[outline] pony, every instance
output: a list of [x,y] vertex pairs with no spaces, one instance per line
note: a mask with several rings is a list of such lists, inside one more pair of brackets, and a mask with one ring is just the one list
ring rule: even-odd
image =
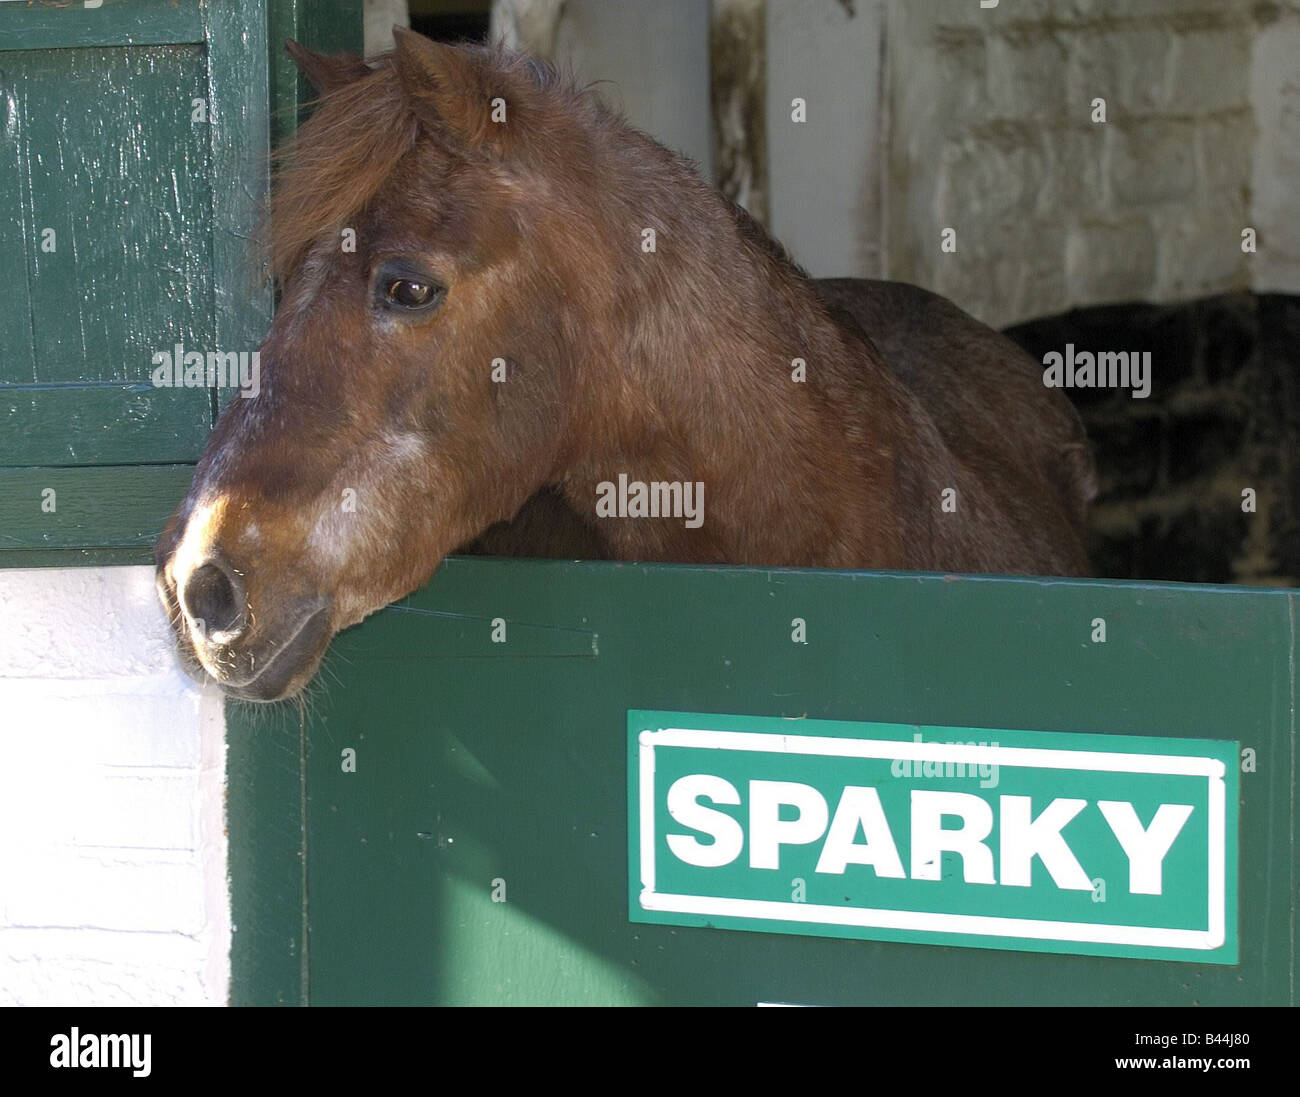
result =
[[[158,589],[188,666],[239,698],[268,702],[294,695],[312,678],[333,635],[425,583],[445,556],[456,551],[778,567],[1087,575],[1086,513],[1097,488],[1088,443],[1077,414],[1026,353],[943,298],[907,284],[846,279],[812,280],[746,212],[707,186],[689,160],[666,149],[546,64],[487,46],[447,46],[398,28],[395,50],[371,63],[286,46],[319,95],[317,108],[277,157],[265,247],[280,303],[260,352],[260,393],[224,406],[183,499],[156,544]],[[683,490],[699,497],[697,521],[676,513]]]

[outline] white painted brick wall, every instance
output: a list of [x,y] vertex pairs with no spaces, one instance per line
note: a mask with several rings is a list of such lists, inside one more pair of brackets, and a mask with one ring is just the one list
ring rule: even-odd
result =
[[[975,0],[768,0],[766,25],[770,228],[812,274],[887,277],[911,281],[946,294],[984,321],[1001,326],[1078,307],[1131,300],[1170,301],[1243,288],[1300,292],[1300,229],[1296,193],[1300,163],[1300,0],[1003,0],[992,10]],[[672,19],[647,29],[644,5],[569,1],[560,22],[560,52],[584,80],[615,76],[607,95],[625,100],[636,123],[709,164],[706,96],[703,0],[677,0]],[[1241,253],[1241,230],[1257,227],[1260,251],[1252,257]],[[798,95],[810,105],[806,123],[792,124],[789,101]],[[957,254],[940,252],[940,229],[958,229]],[[1108,122],[1091,123],[1091,102],[1105,98]]]
[[224,823],[224,720],[217,693],[195,688],[177,664],[149,567],[0,571],[0,914],[0,1004],[221,1004],[228,997],[230,937]]
[[[994,9],[981,9],[975,0],[879,0],[887,3],[888,145],[882,154],[887,175],[886,272],[946,294],[984,321],[1000,326],[1074,307],[1132,300],[1166,301],[1243,288],[1300,292],[1300,227],[1295,189],[1300,166],[1300,2],[1255,5],[1247,0],[1004,0]],[[1241,229],[1259,229],[1259,255],[1241,253]],[[940,229],[957,229],[957,253],[940,252]],[[1107,123],[1090,122],[1091,102],[1106,99]]]
[[1300,0],[1260,6],[1275,13],[1275,19],[1262,25],[1252,47],[1251,96],[1259,138],[1255,145],[1251,179],[1252,201],[1251,216],[1262,244],[1260,253],[1254,258],[1255,288],[1265,291],[1300,292],[1300,156],[1300,28]]

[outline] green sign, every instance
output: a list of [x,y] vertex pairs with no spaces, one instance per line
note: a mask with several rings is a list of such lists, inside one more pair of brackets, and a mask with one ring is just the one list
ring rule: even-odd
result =
[[1237,963],[1237,743],[1221,741],[629,711],[629,796],[630,914],[632,921],[878,940],[1231,964]]

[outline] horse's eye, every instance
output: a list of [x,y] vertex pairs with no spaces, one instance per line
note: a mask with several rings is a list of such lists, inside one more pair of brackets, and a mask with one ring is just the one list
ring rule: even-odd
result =
[[446,290],[440,279],[418,265],[401,261],[389,261],[382,263],[374,276],[373,300],[376,306],[394,313],[428,314],[438,307],[446,295]]
[[433,300],[436,291],[432,285],[409,280],[399,279],[391,282],[387,287],[386,296],[389,302],[398,306],[409,309],[419,309],[427,305]]

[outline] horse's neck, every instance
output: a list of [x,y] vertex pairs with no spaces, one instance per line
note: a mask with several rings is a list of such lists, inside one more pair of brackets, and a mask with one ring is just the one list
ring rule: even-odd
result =
[[[688,226],[696,236],[669,276],[645,268],[638,305],[623,318],[622,345],[600,369],[621,371],[586,388],[601,394],[586,413],[600,416],[601,429],[584,431],[593,442],[564,478],[565,497],[610,541],[613,556],[690,560],[729,559],[755,563],[890,566],[898,555],[894,502],[894,449],[900,412],[890,380],[868,344],[829,315],[808,281],[762,250],[746,246],[735,232],[716,224]],[[704,520],[697,530],[671,520],[600,522],[592,495],[594,483],[616,483],[621,472],[630,481],[703,484]],[[864,543],[864,529],[878,528],[879,545]]]

